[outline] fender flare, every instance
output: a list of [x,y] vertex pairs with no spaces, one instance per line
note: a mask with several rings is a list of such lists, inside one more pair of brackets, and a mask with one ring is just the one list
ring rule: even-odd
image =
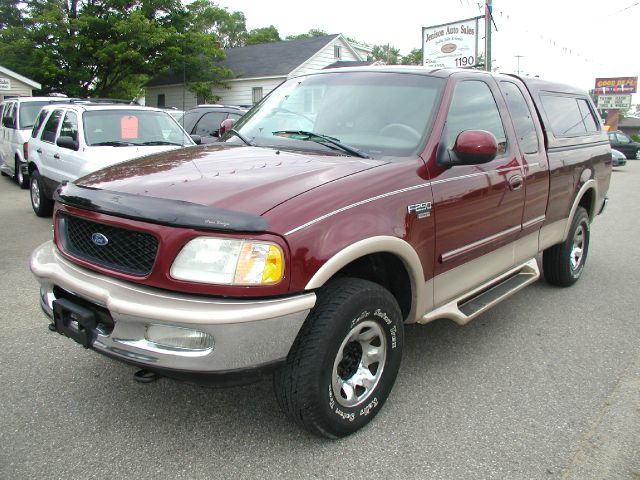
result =
[[340,270],[357,259],[371,254],[382,253],[389,253],[395,255],[401,260],[409,275],[411,286],[411,310],[406,320],[410,322],[416,318],[417,312],[422,311],[421,304],[426,303],[424,274],[421,261],[413,247],[407,241],[391,236],[374,236],[356,242],[347,246],[335,254],[314,274],[305,287],[305,290],[313,290],[321,287]]
[[568,217],[563,234],[562,241],[566,240],[568,236],[572,220],[578,207],[580,202],[584,196],[589,190],[593,190],[592,204],[589,213],[590,221],[593,221],[596,213],[595,205],[598,198],[598,189],[596,181],[593,179],[588,179],[582,186],[577,193]]

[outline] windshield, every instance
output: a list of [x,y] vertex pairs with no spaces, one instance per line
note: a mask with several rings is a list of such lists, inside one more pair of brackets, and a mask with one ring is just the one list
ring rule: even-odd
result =
[[41,102],[25,102],[20,104],[19,121],[19,129],[25,129],[32,128],[35,122],[35,120],[42,107],[53,102],[45,101]]
[[[402,157],[412,156],[416,154],[431,126],[435,106],[438,102],[443,80],[423,75],[380,72],[343,72],[312,75],[289,80],[275,90],[235,124],[234,128],[254,145],[328,151],[331,146],[308,134],[329,136],[343,144],[373,157],[389,156]],[[224,139],[230,143],[243,143],[239,137],[229,134]],[[305,131],[305,135],[281,135],[273,132],[288,132]]]
[[168,113],[155,111],[113,109],[88,111],[83,113],[85,139],[88,146],[129,146],[152,145],[194,145],[191,139]]

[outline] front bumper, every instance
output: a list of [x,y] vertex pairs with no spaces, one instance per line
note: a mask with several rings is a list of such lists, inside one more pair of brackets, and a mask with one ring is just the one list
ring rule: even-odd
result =
[[[53,317],[53,303],[59,288],[94,305],[107,309],[113,321],[113,329],[109,332],[98,330],[91,348],[110,357],[145,368],[170,370],[175,372],[216,374],[262,368],[285,359],[298,331],[316,300],[315,293],[310,293],[268,300],[213,299],[209,297],[183,294],[155,289],[111,278],[78,266],[61,257],[52,241],[36,248],[31,257],[30,267],[40,284],[41,307],[49,317]],[[212,335],[215,345],[205,350],[171,349],[162,347],[145,339],[147,326],[159,324],[193,329]]]

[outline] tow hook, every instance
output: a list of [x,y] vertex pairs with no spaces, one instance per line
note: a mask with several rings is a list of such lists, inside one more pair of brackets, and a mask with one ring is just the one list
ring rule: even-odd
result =
[[156,373],[145,369],[141,369],[134,374],[134,380],[139,383],[151,383],[158,380],[161,377]]

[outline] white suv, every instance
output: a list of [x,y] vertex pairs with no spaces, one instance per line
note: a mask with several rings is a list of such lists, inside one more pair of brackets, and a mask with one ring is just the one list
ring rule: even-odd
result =
[[68,101],[66,98],[46,97],[15,97],[17,98],[6,99],[0,106],[0,172],[5,175],[13,177],[22,188],[26,188],[28,184],[27,165],[24,154],[27,142],[30,136],[34,122],[41,108],[46,105]]
[[37,216],[51,216],[53,205],[52,198],[56,188],[62,181],[71,181],[99,169],[142,156],[196,144],[198,140],[195,136],[191,138],[169,114],[159,109],[129,105],[78,103],[45,106],[36,119],[28,145],[28,167],[32,208]]

